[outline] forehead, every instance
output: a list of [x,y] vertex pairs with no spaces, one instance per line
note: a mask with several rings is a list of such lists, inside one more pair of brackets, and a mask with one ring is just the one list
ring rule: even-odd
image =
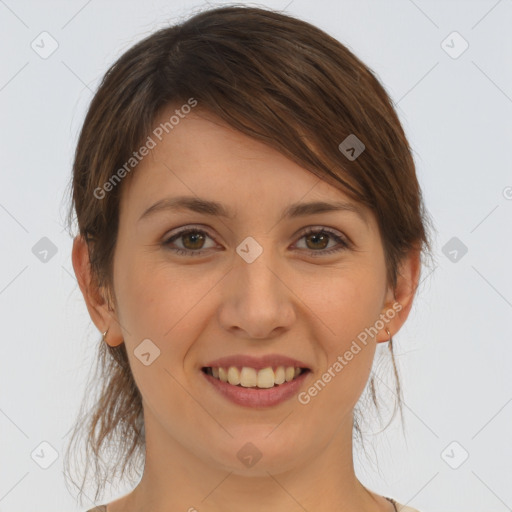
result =
[[164,133],[156,132],[161,137],[149,134],[155,144],[149,155],[140,162],[125,185],[120,208],[140,211],[150,203],[165,196],[193,195],[235,203],[238,210],[258,206],[263,199],[280,203],[296,202],[303,198],[309,201],[324,199],[351,201],[349,197],[338,188],[324,181],[314,174],[291,160],[275,149],[236,130],[211,113],[197,108],[192,112],[180,118],[176,124],[166,124],[177,108],[173,105],[165,109],[155,120],[154,127],[164,127]]

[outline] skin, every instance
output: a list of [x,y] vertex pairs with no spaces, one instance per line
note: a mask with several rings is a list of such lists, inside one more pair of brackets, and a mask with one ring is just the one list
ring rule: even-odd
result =
[[[134,377],[143,397],[147,452],[144,473],[139,485],[130,493],[108,504],[107,512],[161,512],[170,510],[219,512],[234,511],[340,512],[393,511],[391,502],[365,488],[355,477],[352,448],[352,412],[369,378],[377,343],[390,340],[384,327],[306,406],[299,403],[296,396],[268,409],[251,409],[228,402],[198,373],[206,362],[226,355],[279,353],[305,361],[312,370],[301,390],[307,389],[350,347],[353,340],[398,301],[403,309],[384,325],[394,336],[409,314],[419,275],[419,254],[413,251],[402,263],[397,287],[393,290],[387,284],[382,242],[373,213],[363,208],[368,223],[352,212],[338,211],[279,221],[280,212],[291,203],[318,200],[350,200],[348,196],[267,146],[232,129],[217,118],[196,108],[172,130],[123,182],[118,239],[114,257],[113,312],[107,306],[106,291],[92,286],[87,249],[80,236],[74,240],[72,262],[92,320],[101,332],[109,329],[107,341],[112,347],[125,342]],[[160,198],[187,195],[219,201],[237,213],[232,220],[183,210],[162,212],[138,221],[143,212]],[[352,246],[326,256],[321,253],[340,245],[331,237],[326,243],[301,234],[309,226],[319,229],[323,226],[351,239]],[[160,357],[145,367],[134,355],[135,348],[147,337],[161,349]],[[236,247],[249,235],[263,247],[263,253],[250,265],[236,253]],[[247,442],[253,443],[263,456],[252,468],[243,466],[236,454]],[[209,233],[202,244],[185,236],[163,245],[177,229],[192,225]],[[170,246],[206,251],[200,256],[182,256],[170,251]],[[169,108],[156,123],[169,118],[175,108]]]

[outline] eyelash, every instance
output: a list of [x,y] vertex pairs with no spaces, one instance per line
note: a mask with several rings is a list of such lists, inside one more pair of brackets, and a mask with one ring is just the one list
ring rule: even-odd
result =
[[[350,245],[347,240],[329,229],[323,228],[318,229],[308,228],[306,232],[302,233],[299,240],[309,235],[318,234],[316,235],[323,234],[328,235],[342,246],[329,249],[318,250],[316,251],[310,250],[305,250],[310,256],[314,257],[332,254],[350,248]],[[207,249],[202,249],[194,251],[186,249],[167,247],[173,241],[185,235],[192,233],[197,233],[205,235],[214,240],[206,231],[199,229],[195,229],[187,228],[173,235],[161,244],[179,255],[188,256],[198,256],[209,250]]]

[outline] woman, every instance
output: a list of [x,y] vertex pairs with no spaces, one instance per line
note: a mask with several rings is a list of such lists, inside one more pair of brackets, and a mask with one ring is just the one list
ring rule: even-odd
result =
[[[80,231],[73,244],[72,263],[92,320],[103,335],[99,356],[101,392],[84,425],[89,456],[95,463],[96,503],[103,484],[119,471],[121,475],[143,469],[141,481],[128,495],[89,510],[112,512],[200,511],[415,511],[390,498],[370,491],[355,477],[352,446],[353,432],[360,434],[356,404],[368,383],[375,401],[371,367],[378,343],[390,343],[408,317],[419,280],[422,260],[429,250],[427,222],[410,148],[388,95],[370,70],[342,44],[310,24],[270,10],[224,6],[199,13],[183,23],[156,32],[130,49],[108,71],[89,108],[78,143],[73,170],[73,206]],[[101,452],[112,447],[104,467]]]

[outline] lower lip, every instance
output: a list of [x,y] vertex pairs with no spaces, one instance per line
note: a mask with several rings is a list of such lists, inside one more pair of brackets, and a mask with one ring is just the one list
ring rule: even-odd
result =
[[291,381],[268,389],[252,388],[246,388],[232,385],[224,382],[202,371],[200,371],[210,384],[225,397],[234,403],[238,405],[249,407],[270,407],[282,403],[297,393],[310,371],[306,371],[302,373],[296,378]]

